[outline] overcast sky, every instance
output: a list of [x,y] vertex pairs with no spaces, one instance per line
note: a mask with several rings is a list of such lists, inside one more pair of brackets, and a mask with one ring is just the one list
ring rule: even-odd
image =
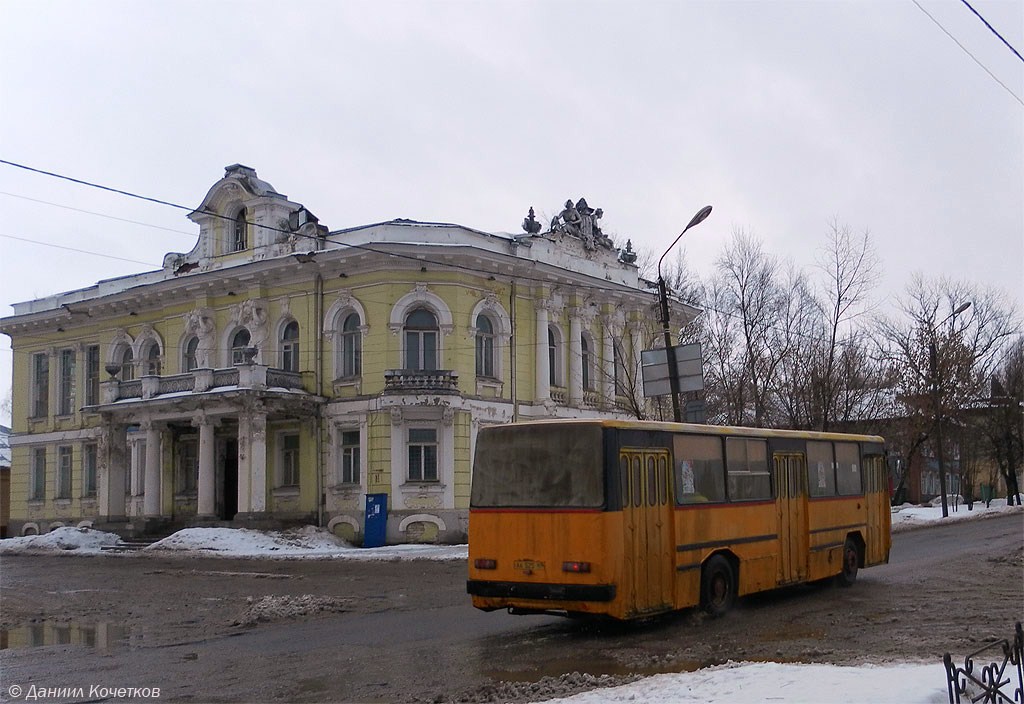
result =
[[[1024,64],[959,0],[901,0],[838,2],[380,2],[68,2],[0,0],[0,158],[195,208],[227,165],[243,162],[334,230],[398,217],[456,223],[488,231],[516,232],[530,205],[547,221],[568,197],[604,209],[604,231],[660,255],[698,208],[711,203],[714,214],[681,242],[693,272],[708,274],[724,242],[740,227],[760,237],[768,251],[809,267],[833,219],[857,232],[868,230],[885,265],[881,299],[901,291],[913,271],[999,285],[1021,306],[1024,294]],[[181,210],[137,201],[0,164],[0,315],[11,315],[10,304],[158,267],[165,252],[190,250],[198,232]],[[969,0],[1016,49],[1024,54],[1024,1]],[[6,398],[11,381],[10,339],[1,336],[0,393]]]

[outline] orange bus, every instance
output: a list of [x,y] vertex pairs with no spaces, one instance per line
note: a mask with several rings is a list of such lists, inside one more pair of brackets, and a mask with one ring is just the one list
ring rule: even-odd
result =
[[853,585],[859,568],[888,562],[891,541],[889,500],[883,438],[875,436],[619,420],[553,420],[484,427],[477,436],[469,516],[469,575],[466,587],[474,606],[485,611],[504,609],[520,614],[603,615],[626,620],[697,606],[716,616],[728,611],[737,597],[782,586],[836,577],[842,585]]

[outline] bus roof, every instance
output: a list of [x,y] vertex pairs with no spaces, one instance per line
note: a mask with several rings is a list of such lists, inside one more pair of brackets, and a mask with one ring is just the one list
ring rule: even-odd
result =
[[599,425],[603,427],[631,430],[675,432],[709,435],[741,435],[750,437],[779,438],[843,441],[858,441],[884,444],[884,437],[874,435],[813,431],[729,426],[638,420],[616,419],[544,419],[518,422],[510,425],[522,426],[559,424],[564,425]]

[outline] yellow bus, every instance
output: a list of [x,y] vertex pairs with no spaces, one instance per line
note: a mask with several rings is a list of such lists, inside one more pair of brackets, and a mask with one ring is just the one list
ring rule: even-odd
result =
[[551,613],[571,616],[600,615],[626,620],[697,606],[716,616],[728,611],[737,597],[773,588],[836,577],[842,585],[853,585],[859,568],[888,562],[891,543],[889,497],[883,438],[875,436],[619,420],[552,420],[481,428],[476,443],[469,516],[469,571],[467,590],[475,607],[487,611],[506,608],[513,613]]

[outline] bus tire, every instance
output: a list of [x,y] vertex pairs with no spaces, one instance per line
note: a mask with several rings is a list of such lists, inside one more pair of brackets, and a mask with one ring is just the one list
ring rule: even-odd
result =
[[736,575],[731,562],[725,557],[721,555],[714,555],[706,562],[702,571],[701,584],[701,604],[706,613],[713,617],[720,617],[729,611],[735,602],[736,596]]
[[843,546],[842,561],[842,567],[841,571],[837,577],[838,584],[843,587],[850,587],[855,583],[858,573],[860,558],[859,549],[857,544],[852,538],[847,538]]

